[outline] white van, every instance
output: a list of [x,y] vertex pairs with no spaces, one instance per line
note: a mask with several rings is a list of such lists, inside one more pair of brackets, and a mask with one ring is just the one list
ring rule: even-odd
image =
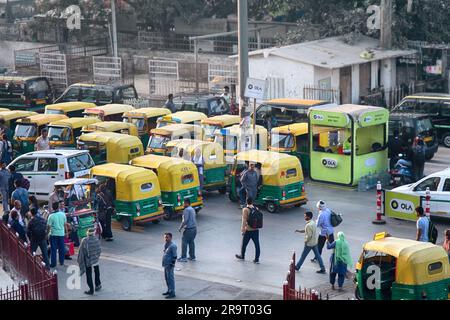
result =
[[14,160],[8,167],[14,165],[17,172],[21,173],[30,183],[29,194],[35,196],[40,201],[48,201],[49,195],[53,190],[55,182],[66,179],[73,177],[89,177],[90,169],[95,165],[88,151],[84,150],[45,150],[41,151],[32,152],[22,155]]

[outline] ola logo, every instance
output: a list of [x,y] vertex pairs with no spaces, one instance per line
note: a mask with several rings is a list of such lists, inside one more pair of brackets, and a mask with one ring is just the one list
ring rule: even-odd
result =
[[391,205],[393,209],[397,209],[398,207],[399,206],[397,201],[393,200],[391,204]]

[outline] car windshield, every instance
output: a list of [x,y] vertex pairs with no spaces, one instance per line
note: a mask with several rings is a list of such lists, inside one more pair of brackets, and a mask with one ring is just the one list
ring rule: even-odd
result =
[[424,118],[422,119],[418,119],[417,122],[417,131],[418,133],[422,133],[433,129],[433,126],[430,119],[428,118]]
[[5,82],[1,82],[0,85],[0,98],[10,98],[12,97],[16,98],[20,98],[24,93],[25,89],[24,90],[24,85],[23,83]]
[[49,133],[48,131],[49,140],[54,141],[70,141],[71,139],[71,134],[72,130],[68,127],[49,127]]
[[37,126],[34,124],[18,124],[16,127],[15,132],[15,136],[21,138],[37,137]]
[[162,148],[164,147],[166,143],[170,141],[170,138],[168,137],[157,135],[153,135],[150,139],[148,145],[149,148]]
[[275,148],[292,148],[294,145],[294,140],[292,135],[290,134],[283,134],[273,133],[271,136],[271,146]]
[[67,161],[68,161],[68,165],[70,173],[71,172],[76,172],[89,169],[93,167],[95,165],[91,157],[88,153],[84,153],[71,157],[69,157]]
[[96,102],[96,96],[97,90],[92,88],[82,88],[81,91],[81,101],[90,102]]

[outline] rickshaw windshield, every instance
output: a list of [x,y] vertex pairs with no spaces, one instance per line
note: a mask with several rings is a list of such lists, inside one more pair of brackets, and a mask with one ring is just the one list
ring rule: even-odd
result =
[[160,128],[166,126],[170,124],[172,124],[172,122],[166,121],[159,121],[157,127]]
[[207,125],[209,124],[205,125],[204,124],[205,136],[209,137],[213,137],[214,136],[216,131],[220,129],[220,126],[216,125]]
[[148,146],[150,148],[163,148],[170,140],[170,138],[168,137],[157,135],[152,135],[149,141]]
[[53,141],[69,141],[71,140],[71,136],[72,130],[68,127],[50,127],[49,130],[48,135],[50,140]]
[[92,204],[90,200],[92,199],[92,189],[91,191],[92,186],[87,184],[86,185],[74,184],[66,188],[65,195],[69,208],[69,212],[73,210],[92,209]]
[[225,145],[224,149],[229,150],[237,150],[237,137],[233,136],[226,136],[225,139]]
[[[131,123],[135,125],[139,131],[143,131],[145,128],[145,119],[143,118],[131,118]],[[127,122],[129,123],[129,121],[124,121]]]
[[37,135],[37,126],[34,124],[18,124],[16,127],[15,132],[15,136],[21,138],[25,138],[36,137]]
[[271,146],[277,148],[290,148],[294,147],[294,139],[292,134],[285,134],[273,133],[271,137]]

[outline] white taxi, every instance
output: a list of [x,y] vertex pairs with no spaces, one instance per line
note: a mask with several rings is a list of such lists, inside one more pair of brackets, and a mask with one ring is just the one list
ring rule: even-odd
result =
[[28,179],[30,183],[29,194],[35,196],[40,201],[48,201],[49,195],[53,190],[55,181],[58,181],[75,177],[75,178],[88,177],[91,169],[95,164],[87,150],[46,150],[42,151],[31,152],[20,156],[13,161],[8,167],[14,165],[17,172],[21,173],[24,178]]
[[[404,193],[404,194],[415,195],[425,197],[426,195],[426,189],[429,188],[430,192],[430,214],[436,216],[445,216],[450,218],[450,168],[445,169],[445,170],[431,174],[412,184],[402,186],[392,189],[392,191]],[[423,200],[423,206],[425,203]]]

